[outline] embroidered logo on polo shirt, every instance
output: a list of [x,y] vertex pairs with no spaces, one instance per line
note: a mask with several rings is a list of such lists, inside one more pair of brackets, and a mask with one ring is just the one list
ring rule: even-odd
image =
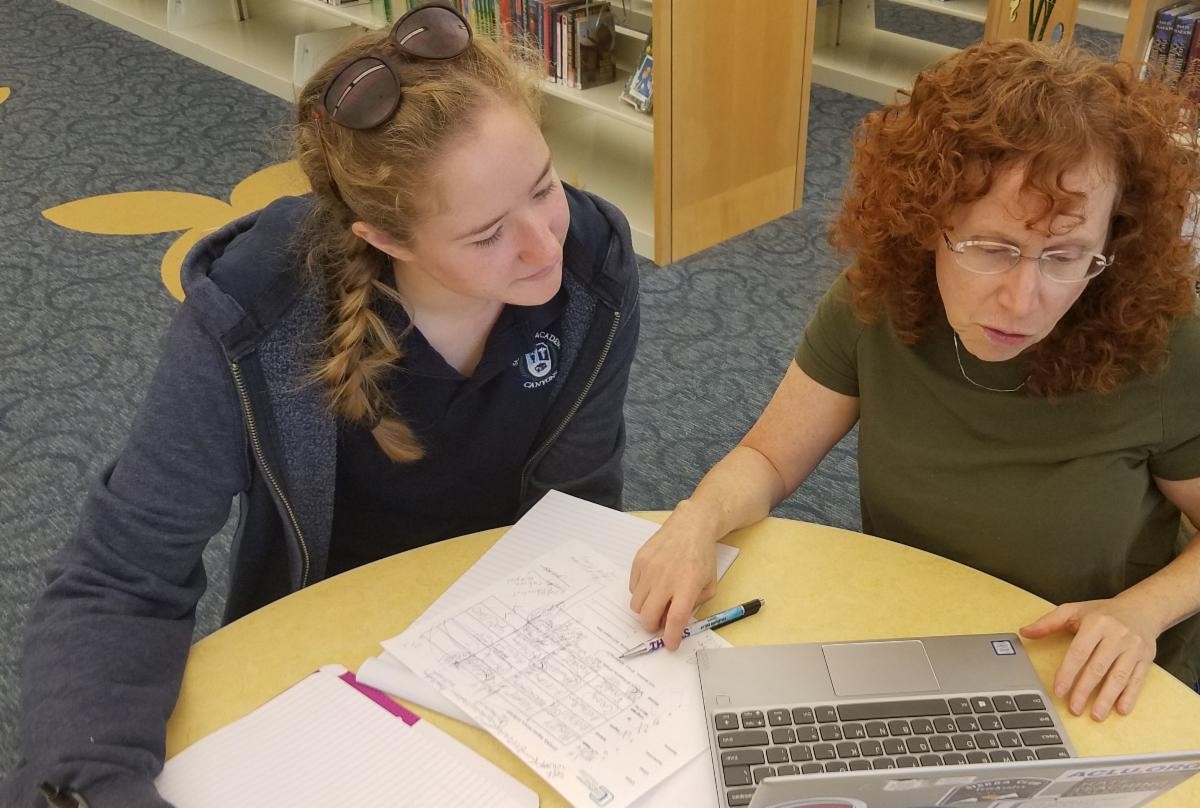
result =
[[557,336],[546,331],[535,332],[532,349],[524,353],[513,362],[524,380],[522,386],[527,389],[537,389],[553,381],[557,377],[560,341]]

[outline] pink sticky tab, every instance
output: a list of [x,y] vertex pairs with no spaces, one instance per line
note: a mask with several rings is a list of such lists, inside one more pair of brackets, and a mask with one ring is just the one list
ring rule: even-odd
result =
[[392,714],[402,719],[410,727],[420,721],[420,717],[393,700],[383,692],[359,682],[352,672],[347,672],[338,677]]

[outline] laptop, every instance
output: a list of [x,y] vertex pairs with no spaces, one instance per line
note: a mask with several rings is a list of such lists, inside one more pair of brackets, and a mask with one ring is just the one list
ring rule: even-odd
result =
[[1136,808],[1200,771],[1200,752],[1079,759],[1016,634],[991,634],[707,649],[698,652],[697,660],[719,803],[722,808],[902,808],[985,804],[999,808]]

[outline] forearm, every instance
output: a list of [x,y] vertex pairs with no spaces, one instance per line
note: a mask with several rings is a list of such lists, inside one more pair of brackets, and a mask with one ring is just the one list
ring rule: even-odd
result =
[[1192,537],[1181,554],[1160,570],[1121,593],[1117,599],[1133,603],[1157,628],[1159,634],[1200,611],[1200,533],[1193,533]]
[[772,508],[789,493],[779,473],[771,462],[757,450],[740,443],[707,473],[689,498],[679,503],[670,520],[684,523],[696,535],[702,535],[716,542],[731,532],[756,522],[767,516]]

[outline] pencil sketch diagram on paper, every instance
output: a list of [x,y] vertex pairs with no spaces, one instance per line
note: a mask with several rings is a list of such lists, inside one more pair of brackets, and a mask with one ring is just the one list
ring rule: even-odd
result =
[[657,653],[627,661],[617,659],[623,650],[647,637],[629,609],[623,571],[582,544],[568,543],[487,590],[463,607],[402,635],[390,650],[512,749],[575,804],[626,805],[707,747],[694,656],[696,647],[724,644],[716,635],[697,637],[688,654]]

